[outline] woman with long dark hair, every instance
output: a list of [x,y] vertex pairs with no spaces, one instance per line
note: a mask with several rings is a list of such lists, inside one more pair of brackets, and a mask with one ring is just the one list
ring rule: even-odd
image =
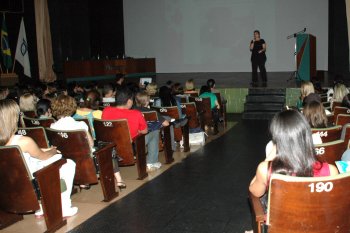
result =
[[268,177],[273,173],[303,177],[311,177],[326,176],[338,174],[336,167],[325,162],[321,162],[315,154],[313,141],[311,131],[309,124],[301,113],[293,110],[286,110],[275,115],[270,126],[270,132],[272,136],[272,141],[276,150],[275,156],[269,157],[264,161],[259,164],[255,176],[252,180],[249,189],[252,194],[258,197],[263,196],[268,189],[269,183]]

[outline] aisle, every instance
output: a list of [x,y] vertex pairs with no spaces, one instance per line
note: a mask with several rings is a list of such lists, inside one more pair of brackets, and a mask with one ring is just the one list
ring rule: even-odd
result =
[[265,145],[268,140],[267,123],[263,121],[254,122],[250,121],[242,122],[239,114],[233,119],[239,123],[221,137],[213,141],[191,155],[181,163],[175,165],[158,177],[147,183],[134,192],[104,209],[70,232],[121,232],[125,233],[132,232],[152,233],[189,232],[199,233],[208,232],[241,232],[250,228],[251,220],[247,198],[247,187],[259,161],[263,159]]

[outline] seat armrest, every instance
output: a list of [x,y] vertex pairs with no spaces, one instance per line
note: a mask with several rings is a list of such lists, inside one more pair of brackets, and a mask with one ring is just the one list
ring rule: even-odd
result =
[[59,170],[62,165],[66,163],[66,159],[60,159],[55,162],[33,173],[33,175],[35,178],[39,176],[45,176],[45,175],[48,171],[55,170],[55,169]]
[[253,223],[253,227],[254,233],[261,233],[262,231],[261,226],[262,228],[262,225],[265,221],[266,217],[263,206],[261,202],[259,197],[254,196],[253,194],[249,192],[249,200],[251,208],[252,214],[253,220],[252,218]]

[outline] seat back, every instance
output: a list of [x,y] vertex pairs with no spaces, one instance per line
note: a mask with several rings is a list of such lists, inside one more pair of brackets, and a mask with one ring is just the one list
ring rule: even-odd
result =
[[330,141],[340,140],[341,136],[342,128],[343,127],[338,125],[338,126],[331,127],[325,128],[312,128],[312,133],[319,133],[319,134],[321,138],[323,143],[332,142]]
[[32,185],[32,177],[27,167],[21,152],[20,148],[17,146],[0,146],[0,182],[3,188],[1,189],[0,196],[0,208],[1,210],[13,213],[25,213],[32,212],[39,209],[39,205],[37,197]]
[[49,128],[45,128],[46,132],[48,138],[51,145],[56,146],[61,153],[66,158],[72,159],[76,164],[76,170],[74,179],[74,183],[77,184],[87,185],[88,184],[94,184],[98,182],[96,174],[96,170],[92,156],[92,152],[88,142],[87,135],[85,130],[57,130]]
[[36,118],[37,116],[35,111],[24,111],[23,114],[24,116],[32,118]]
[[202,98],[196,97],[197,98],[192,97],[189,97],[189,101],[192,102],[194,102],[196,105],[197,110],[199,114],[201,121],[202,128],[204,128],[204,125],[211,125],[212,121],[212,116],[211,107],[210,98]]
[[337,115],[342,114],[350,114],[350,109],[349,109],[345,107],[334,107],[334,113],[333,111],[334,119],[337,119]]
[[116,103],[114,102],[103,102],[102,105],[103,108],[111,106],[116,106]]
[[121,165],[127,166],[130,165],[134,165],[135,163],[134,155],[132,146],[130,133],[128,124],[126,119],[112,120],[101,120],[95,119],[93,123],[96,135],[96,140],[103,142],[111,142],[116,143],[117,153],[123,160],[118,163]]
[[[179,111],[177,107],[178,106],[173,106],[169,107],[153,108],[161,114],[169,117],[176,120],[181,118],[180,117]],[[182,132],[181,128],[174,128],[174,135],[175,141],[181,141],[182,139]]]
[[343,102],[335,102],[335,100],[332,104],[332,107],[331,111],[334,112],[335,107],[341,107],[342,103]]
[[49,146],[47,136],[45,131],[43,127],[29,127],[27,128],[19,128],[17,132],[18,135],[21,135],[31,137],[36,143],[40,148],[48,148]]
[[147,112],[142,112],[143,115],[146,121],[157,121],[158,119],[157,112],[155,111],[151,111]]
[[153,108],[161,114],[165,116],[169,116],[171,118],[176,119],[180,119],[180,116],[179,111],[177,106],[170,106],[172,107],[167,107],[155,108]]
[[348,144],[350,139],[350,124],[347,124],[343,126],[341,136],[341,140],[345,141],[344,142],[344,146],[346,150],[348,148]]
[[[4,146],[0,148],[0,182],[3,187],[0,193],[0,229],[1,229],[24,218],[16,214],[24,214],[36,211],[40,208],[38,201],[37,195],[33,187],[32,176],[29,172],[21,151],[18,146]],[[40,190],[42,207],[44,211],[44,217],[47,229],[47,232],[54,232],[61,227],[66,224],[66,220],[63,220],[61,202],[60,179],[59,170],[62,165],[67,162],[63,159],[57,161],[33,173],[38,187]]]
[[342,155],[344,152],[346,148],[345,144],[343,140],[336,140],[338,141],[327,142],[329,143],[324,143],[316,145],[315,146],[316,155],[320,156],[322,159],[322,161],[324,161],[330,164],[331,164],[335,165],[335,161],[337,161],[341,160]]
[[323,107],[326,109],[330,110],[331,103],[329,102],[322,102]]
[[186,116],[189,118],[188,125],[189,123],[189,128],[196,128],[200,127],[200,123],[199,121],[198,114],[196,106],[197,105],[193,102],[189,102],[191,103],[185,103],[181,104],[182,113],[187,115]]
[[349,123],[350,123],[350,114],[338,114],[336,118],[336,125],[343,126]]
[[55,121],[54,118],[32,118],[24,116],[22,117],[25,127],[36,127],[40,126],[45,127],[50,127],[52,123],[56,122]]
[[277,174],[273,174],[270,181],[268,210],[267,219],[267,223],[269,226],[269,233],[289,233],[306,232],[310,233],[349,232],[350,226],[350,217],[349,213],[350,205],[350,191],[349,187],[350,179],[350,173],[327,177],[310,178],[286,176]]
[[90,121],[87,119],[89,118],[83,117],[79,118],[75,118],[76,121],[81,121],[85,122],[88,127],[90,135],[93,137],[94,135],[94,130],[93,125],[91,125]]

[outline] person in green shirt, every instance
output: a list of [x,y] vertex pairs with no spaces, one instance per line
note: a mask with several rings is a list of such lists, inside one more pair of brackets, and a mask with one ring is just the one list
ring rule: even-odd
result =
[[217,97],[213,92],[212,94],[210,87],[208,86],[202,86],[200,90],[200,93],[199,97],[202,98],[210,98],[211,108],[213,121],[214,123],[214,134],[217,134],[218,132],[218,124],[220,116],[220,111],[219,113],[220,106],[218,102]]
[[217,97],[214,93],[212,93],[209,86],[202,86],[200,90],[200,96],[198,97],[203,98],[210,98],[211,105],[211,109],[220,109],[220,106],[218,102]]

